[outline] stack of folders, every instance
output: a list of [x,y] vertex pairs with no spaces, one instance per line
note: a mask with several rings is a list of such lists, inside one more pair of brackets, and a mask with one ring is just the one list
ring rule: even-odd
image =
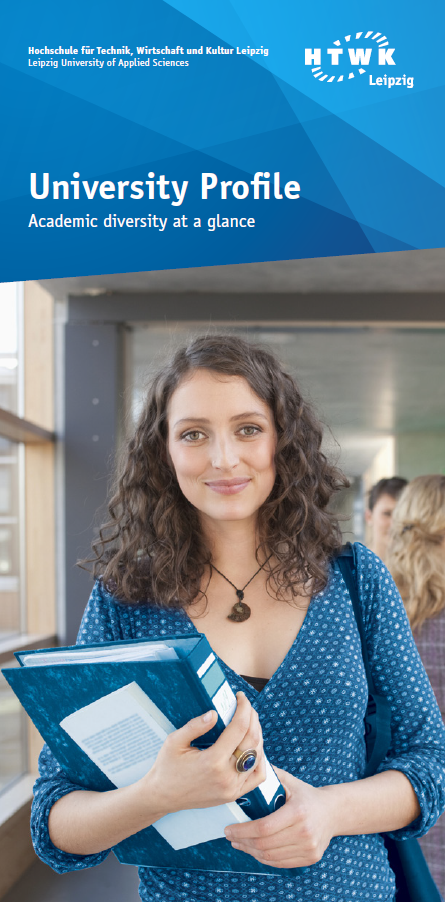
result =
[[[205,636],[199,635],[153,640],[137,640],[15,653],[20,667],[4,669],[3,674],[72,783],[100,791],[126,786],[140,779],[151,767],[168,734],[213,707],[218,713],[217,724],[194,744],[207,748],[217,739],[234,714],[236,699]],[[261,785],[234,803],[172,813],[115,846],[113,850],[121,862],[142,866],[261,873],[288,874],[289,870],[269,868],[244,853],[234,850],[224,837],[224,828],[230,824],[263,817],[278,809],[285,801],[285,791],[268,761],[267,776]]]

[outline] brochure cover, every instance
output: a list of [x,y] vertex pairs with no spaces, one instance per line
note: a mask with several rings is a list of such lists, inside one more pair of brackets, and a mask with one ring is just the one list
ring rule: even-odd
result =
[[317,4],[280,0],[272,5],[264,0],[170,0],[115,0],[62,7],[53,0],[21,0],[3,6],[1,63],[4,137],[1,146],[1,228],[3,236],[1,281],[9,281],[381,252],[440,247],[444,245],[444,77],[442,53],[445,8],[435,0],[400,2]]
[[[362,539],[384,558],[395,495],[384,494],[371,510],[371,488],[395,479],[399,486],[419,475],[444,473],[445,440],[443,400],[444,322],[445,78],[443,60],[445,5],[437,0],[310,3],[299,0],[99,0],[63,5],[52,0],[19,0],[1,5],[0,87],[2,102],[0,157],[0,640],[17,649],[27,632],[39,641],[75,642],[92,581],[75,563],[87,556],[106,501],[113,456],[141,412],[147,379],[174,350],[197,336],[225,333],[267,346],[292,373],[326,425],[323,448],[335,457],[351,483],[337,503],[345,539]],[[349,850],[342,836],[308,876],[274,877],[273,891],[254,874],[224,883],[193,872],[190,882],[154,883],[153,895],[216,898],[220,892],[228,902],[245,896],[342,899],[355,890],[364,897],[372,890],[392,899],[383,844],[372,853],[355,838]],[[40,739],[28,731],[14,702],[1,695],[0,718],[7,725],[0,747],[0,790],[36,770]],[[29,869],[29,898],[39,902],[25,813],[19,828],[13,815],[15,853],[0,872],[0,897]],[[110,856],[102,866],[121,900],[135,895],[133,867],[114,871]],[[312,751],[294,771],[305,783],[329,780]],[[436,881],[443,880],[443,823],[428,853]],[[62,878],[84,880],[78,897],[94,898],[94,869]],[[277,767],[290,768],[287,753],[273,741],[269,758]],[[309,738],[318,712],[310,700],[300,733]],[[371,855],[384,874],[378,888],[362,863]],[[378,546],[376,506],[384,519]],[[265,692],[258,704],[277,705]],[[166,627],[159,612],[159,636]]]

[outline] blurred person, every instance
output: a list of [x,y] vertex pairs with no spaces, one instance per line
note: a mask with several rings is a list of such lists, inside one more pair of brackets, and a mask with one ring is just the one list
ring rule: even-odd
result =
[[392,515],[393,510],[402,491],[408,483],[405,478],[395,476],[390,478],[382,478],[370,489],[368,500],[368,508],[365,515],[366,522],[370,525],[372,536],[369,548],[385,562]]
[[[437,698],[442,715],[445,721],[445,475],[428,475],[415,478],[403,491],[393,513],[387,559],[387,563],[402,596],[410,621],[417,647]],[[443,897],[445,894],[445,816],[442,816],[428,835],[420,841],[434,878]]]

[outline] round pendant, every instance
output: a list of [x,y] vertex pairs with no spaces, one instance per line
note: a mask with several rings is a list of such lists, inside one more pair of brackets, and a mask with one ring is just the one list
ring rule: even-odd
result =
[[251,614],[251,610],[249,606],[245,602],[239,601],[233,605],[232,610],[227,619],[228,619],[234,622],[242,622],[248,619]]

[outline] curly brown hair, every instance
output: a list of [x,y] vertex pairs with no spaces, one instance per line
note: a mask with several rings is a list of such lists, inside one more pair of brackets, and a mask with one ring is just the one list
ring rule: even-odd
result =
[[259,545],[256,554],[259,565],[271,554],[276,564],[265,567],[277,598],[296,598],[310,582],[312,592],[322,591],[328,580],[329,562],[341,546],[341,535],[336,515],[327,508],[331,496],[349,483],[340,470],[329,462],[321,449],[323,427],[310,404],[304,400],[296,383],[271,353],[230,334],[195,338],[179,350],[153,379],[134,435],[126,448],[115,480],[114,493],[108,506],[109,518],[99,531],[99,538],[93,542],[93,570],[121,601],[135,602],[149,600],[166,607],[186,607],[202,596],[201,581],[212,557],[202,535],[198,512],[182,494],[167,453],[168,428],[167,421],[169,399],[182,381],[200,367],[225,376],[243,377],[257,396],[267,404],[273,413],[277,435],[275,484],[271,493],[258,512]]
[[393,512],[387,558],[387,565],[398,587],[409,617],[412,630],[419,633],[425,620],[436,617],[445,607],[445,556],[443,546],[445,534],[445,474],[432,474],[414,478],[403,491]]

